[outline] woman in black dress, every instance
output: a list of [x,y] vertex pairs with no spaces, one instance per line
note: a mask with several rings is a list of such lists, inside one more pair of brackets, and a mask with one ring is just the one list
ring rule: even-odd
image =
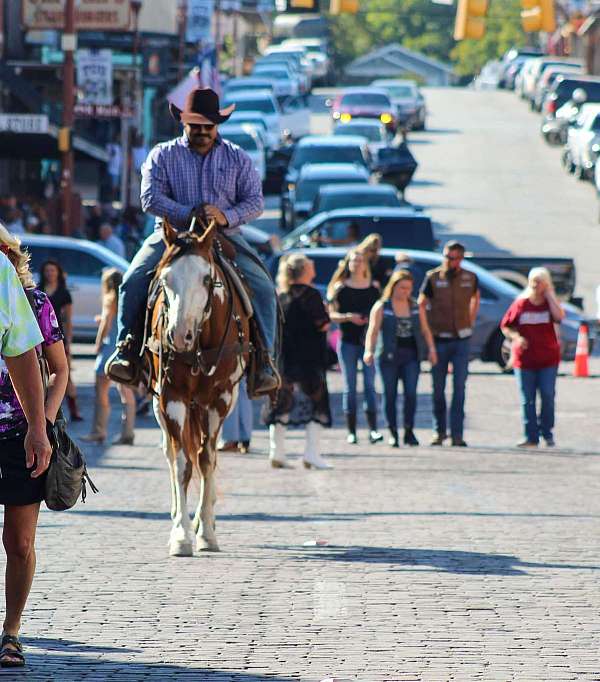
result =
[[321,427],[331,427],[331,416],[326,378],[327,358],[326,332],[329,326],[329,317],[320,294],[312,285],[315,275],[314,262],[302,254],[293,254],[280,260],[277,282],[280,300],[285,316],[282,347],[282,374],[283,386],[264,419],[270,430],[270,463],[275,468],[290,468],[285,452],[285,432],[288,425],[305,426],[306,436],[303,458],[304,466],[308,468],[328,469],[333,467],[320,455],[320,437]]
[[69,378],[66,395],[71,421],[83,421],[77,401],[77,390],[72,378],[70,346],[72,342],[72,313],[73,303],[71,295],[66,283],[66,276],[62,267],[57,261],[48,260],[42,264],[40,270],[41,274],[39,288],[48,296],[56,314],[64,339],[65,350],[69,361]]

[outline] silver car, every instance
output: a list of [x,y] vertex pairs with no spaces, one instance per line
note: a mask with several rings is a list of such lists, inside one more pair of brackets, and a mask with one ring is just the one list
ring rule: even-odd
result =
[[41,265],[48,260],[56,260],[66,272],[68,287],[72,294],[73,302],[73,329],[74,337],[79,340],[91,341],[95,339],[98,326],[95,319],[101,312],[101,276],[104,269],[113,267],[125,272],[129,264],[126,260],[116,255],[107,249],[91,241],[64,237],[26,234],[20,236],[23,245],[31,255],[31,264],[35,279],[39,281]]
[[388,94],[397,110],[397,118],[400,125],[415,130],[425,130],[426,124],[427,110],[425,100],[416,82],[410,80],[390,79],[377,79],[370,85],[385,90]]

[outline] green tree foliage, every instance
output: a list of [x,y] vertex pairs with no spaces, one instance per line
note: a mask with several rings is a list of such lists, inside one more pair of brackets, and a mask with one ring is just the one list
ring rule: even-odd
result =
[[489,12],[486,19],[486,34],[481,41],[468,40],[459,42],[450,53],[450,57],[455,64],[455,68],[458,75],[467,76],[476,74],[487,61],[499,58],[508,49],[513,46],[521,46],[525,44],[525,34],[522,29],[520,17],[521,5],[520,0],[491,1]]
[[491,0],[489,13],[486,21],[487,31],[483,41],[466,41],[457,45],[453,38],[455,7],[435,4],[429,0],[361,0],[361,8],[358,14],[332,17],[332,31],[337,57],[337,67],[342,68],[349,62],[373,49],[395,42],[403,46],[444,62],[455,62],[457,73],[464,75],[476,73],[485,62],[498,57],[512,45],[524,44],[524,35],[520,27],[520,0]]

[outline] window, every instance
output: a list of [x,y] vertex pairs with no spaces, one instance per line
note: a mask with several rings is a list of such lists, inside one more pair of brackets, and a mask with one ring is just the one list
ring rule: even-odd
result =
[[372,93],[363,93],[355,93],[342,96],[341,105],[346,106],[369,106],[387,108],[391,108],[391,104],[388,97],[382,94]]
[[99,278],[104,268],[108,267],[108,264],[91,254],[84,251],[68,248],[70,249],[55,249],[56,253],[56,258],[61,264],[69,276],[79,276],[91,278]]
[[383,128],[379,126],[356,125],[348,124],[339,124],[334,131],[334,135],[339,136],[357,135],[364,137],[371,142],[382,142],[385,138],[385,134]]
[[416,97],[416,92],[414,88],[405,84],[404,86],[385,86],[385,89],[389,92],[392,97],[397,98],[402,98],[407,99]]
[[290,164],[292,168],[298,169],[303,165],[309,163],[356,163],[367,167],[367,162],[360,146],[335,146],[331,147],[327,146],[307,146],[305,147],[298,147],[295,151]]
[[380,207],[396,207],[401,205],[395,193],[369,192],[361,193],[354,189],[351,194],[345,193],[335,193],[327,194],[321,198],[320,207],[320,211],[329,211],[344,208],[354,208],[375,206]]
[[257,146],[256,142],[252,136],[250,135],[236,133],[232,134],[225,132],[223,136],[229,141],[247,151],[257,151]]
[[226,104],[227,106],[233,103],[236,103],[236,111],[242,112],[247,111],[256,111],[267,114],[276,113],[276,109],[272,100],[268,99],[253,99],[238,101],[232,100],[227,100]]

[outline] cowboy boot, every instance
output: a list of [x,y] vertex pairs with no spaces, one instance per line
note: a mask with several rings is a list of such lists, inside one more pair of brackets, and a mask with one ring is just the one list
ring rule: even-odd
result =
[[123,408],[121,422],[121,435],[114,440],[112,444],[117,445],[134,445],[134,440],[135,432],[134,432],[136,412],[136,407],[135,402],[123,404]]
[[369,440],[372,444],[383,441],[383,435],[377,431],[377,423],[376,412],[366,411],[366,417],[369,428]]
[[139,343],[134,335],[128,334],[125,340],[117,343],[115,350],[106,362],[104,370],[106,375],[112,380],[118,383],[135,386],[139,383],[140,373],[140,358],[139,354],[140,350]]
[[106,439],[107,433],[107,426],[110,414],[110,406],[102,403],[96,398],[94,409],[93,425],[92,430],[89,434],[81,437],[81,440],[92,443],[103,444]]
[[286,428],[284,425],[278,423],[269,425],[270,454],[269,455],[270,463],[273,468],[294,468],[292,464],[289,463],[285,454],[285,436]]
[[312,468],[324,470],[334,468],[319,454],[320,446],[321,425],[315,422],[309,422],[306,426],[305,446],[303,458],[304,467],[308,469]]

